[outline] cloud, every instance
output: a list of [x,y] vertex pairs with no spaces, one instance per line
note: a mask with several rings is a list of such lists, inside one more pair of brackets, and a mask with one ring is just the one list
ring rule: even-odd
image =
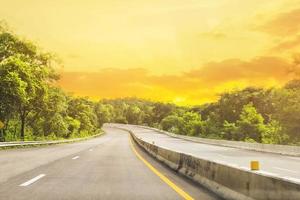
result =
[[138,92],[142,86],[143,81],[143,77],[147,77],[147,72],[143,69],[130,69],[126,70],[118,69],[105,69],[99,72],[62,72],[61,77],[59,84],[69,91],[82,96],[101,97],[110,97],[112,98],[122,96],[132,96],[136,95],[135,92]]
[[220,83],[234,80],[249,79],[247,80],[256,79],[254,80],[269,78],[280,80],[285,79],[288,72],[288,69],[290,64],[286,61],[280,58],[274,57],[258,57],[248,61],[243,61],[239,59],[232,59],[226,60],[219,62],[213,62],[209,63],[198,69],[188,72],[187,75],[191,77],[200,77],[203,82],[211,81],[215,83]]
[[95,99],[104,98],[112,98],[133,96],[143,98],[164,101],[171,101],[182,104],[197,104],[215,100],[221,92],[248,86],[271,86],[281,84],[292,78],[288,71],[293,65],[284,60],[276,57],[259,57],[249,61],[245,61],[237,59],[226,60],[219,62],[214,62],[208,63],[196,69],[176,75],[152,75],[147,70],[139,68],[133,69],[105,69],[95,73],[87,72],[62,72],[62,78],[59,84],[68,91],[71,91],[80,96],[90,96]]
[[281,13],[275,16],[264,24],[257,28],[272,35],[281,36],[285,37],[299,33],[300,29],[300,22],[299,24],[300,18],[300,8],[298,8],[290,11]]
[[262,20],[262,23],[260,25],[256,26],[256,30],[263,32],[268,34],[268,39],[271,43],[271,45],[266,53],[270,55],[276,55],[289,56],[289,54],[293,54],[299,50],[300,44],[300,8],[296,8],[285,12],[278,13],[267,20]]
[[286,51],[286,50],[290,51],[293,50],[297,50],[300,45],[300,35],[296,35],[296,36],[290,39],[288,39],[277,44],[271,49],[271,52]]

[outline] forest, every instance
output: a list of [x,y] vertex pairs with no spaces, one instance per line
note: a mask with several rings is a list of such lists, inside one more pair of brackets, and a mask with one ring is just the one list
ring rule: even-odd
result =
[[136,98],[104,99],[97,101],[90,100],[86,97],[76,97],[62,90],[58,85],[59,75],[57,68],[59,62],[55,56],[42,50],[31,42],[21,38],[4,26],[0,24],[0,141],[37,140],[54,140],[58,139],[83,137],[99,133],[103,124],[107,122],[145,125],[158,128],[178,134],[198,137],[275,144],[281,144],[300,145],[300,80],[292,80],[281,87],[267,88],[248,87],[244,89],[224,93],[220,95],[218,101],[197,106],[178,106],[172,103],[158,102]]

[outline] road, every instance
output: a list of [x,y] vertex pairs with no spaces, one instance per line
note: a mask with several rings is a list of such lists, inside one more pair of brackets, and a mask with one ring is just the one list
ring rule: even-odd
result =
[[176,138],[160,133],[156,131],[139,127],[132,125],[113,125],[125,128],[132,131],[136,136],[145,141],[150,143],[154,142],[158,146],[175,151],[180,152],[209,160],[242,169],[249,170],[249,164],[251,160],[258,160],[260,163],[261,169],[255,173],[260,173],[266,175],[280,177],[300,184],[300,157],[287,156],[276,154],[259,152],[227,147],[198,143]]
[[154,159],[138,147],[130,140],[128,132],[118,129],[105,127],[106,134],[100,137],[81,142],[43,147],[33,148],[0,150],[0,199],[10,200],[11,199],[44,199],[42,200],[53,199],[57,200],[64,199],[155,199],[178,199],[189,198],[205,200],[218,199],[215,195],[198,185],[179,175]]

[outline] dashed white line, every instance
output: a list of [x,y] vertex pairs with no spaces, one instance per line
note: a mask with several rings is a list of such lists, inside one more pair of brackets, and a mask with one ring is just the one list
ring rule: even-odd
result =
[[79,158],[79,157],[80,156],[76,156],[71,159],[75,160]]
[[279,170],[290,172],[293,173],[299,173],[297,171],[289,170],[284,168],[276,167],[272,167]]
[[33,178],[28,181],[21,184],[18,186],[24,187],[28,186],[40,179],[44,177],[45,175],[46,174],[41,174]]

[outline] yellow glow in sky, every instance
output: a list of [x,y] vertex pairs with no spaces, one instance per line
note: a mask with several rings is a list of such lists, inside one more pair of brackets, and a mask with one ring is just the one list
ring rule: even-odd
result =
[[62,79],[60,83],[62,87],[79,95],[87,95],[95,99],[133,96],[157,100],[170,101],[180,104],[196,104],[214,100],[220,92],[251,85],[265,86],[281,84],[293,77],[290,69],[295,67],[292,62],[292,57],[300,51],[300,0],[194,0],[50,0],[0,0],[0,19],[4,20],[19,34],[38,43],[43,49],[56,53],[63,61]]

